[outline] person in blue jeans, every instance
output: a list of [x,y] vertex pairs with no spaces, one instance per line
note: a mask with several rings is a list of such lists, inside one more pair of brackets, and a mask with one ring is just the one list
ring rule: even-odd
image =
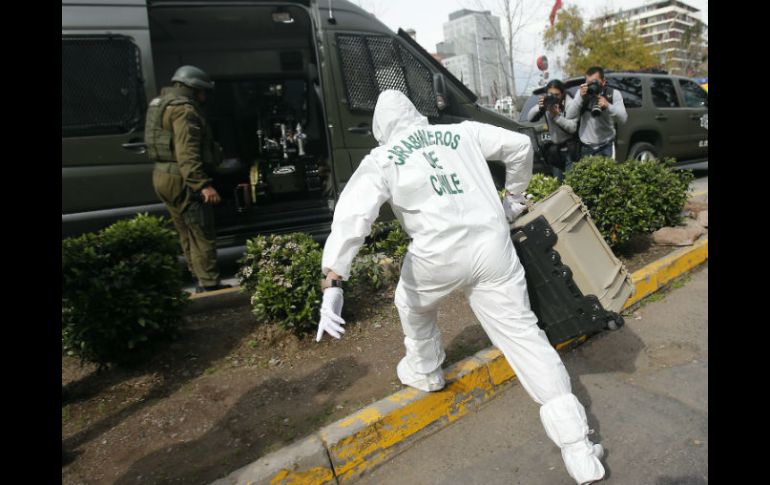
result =
[[578,119],[568,119],[564,114],[567,97],[566,96],[564,83],[557,79],[553,79],[546,86],[546,96],[540,96],[538,104],[532,107],[528,114],[528,121],[535,122],[544,116],[551,138],[552,143],[545,148],[545,157],[552,170],[552,175],[562,182],[564,178],[564,173],[570,170],[574,160],[572,148],[578,123]]
[[566,118],[579,121],[578,133],[581,144],[581,157],[599,155],[615,159],[615,153],[614,144],[616,136],[615,122],[622,125],[628,119],[621,92],[607,86],[603,68],[595,66],[586,70],[585,83],[581,85],[574,98],[566,107]]

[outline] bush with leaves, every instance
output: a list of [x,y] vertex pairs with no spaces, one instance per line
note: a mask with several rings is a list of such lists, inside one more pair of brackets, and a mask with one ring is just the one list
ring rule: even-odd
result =
[[654,160],[642,161],[635,161],[631,160],[623,164],[624,171],[631,180],[635,189],[632,196],[635,200],[635,205],[645,208],[644,213],[646,217],[640,219],[637,229],[642,232],[651,232],[666,226],[675,226],[681,223],[681,213],[688,196],[689,186],[693,178],[692,170],[672,170],[673,158],[659,161]]
[[525,192],[529,197],[528,197],[533,203],[541,200],[555,192],[561,185],[558,179],[541,173],[537,173],[533,175]]
[[565,176],[565,184],[570,186],[588,208],[597,227],[610,246],[617,246],[629,241],[639,226],[639,221],[648,218],[647,207],[643,206],[637,206],[631,195],[634,189],[634,182],[627,177],[622,165],[609,158],[597,156],[581,158]]
[[99,363],[134,363],[147,356],[156,344],[175,336],[188,295],[183,290],[183,271],[178,261],[179,245],[177,236],[164,219],[143,214],[132,219],[119,221],[98,233],[90,233],[62,240],[62,342],[64,351],[69,355],[79,356],[81,360]]
[[628,242],[633,234],[650,232],[667,225],[675,225],[680,222],[679,215],[687,199],[688,186],[692,178],[692,172],[677,172],[671,169],[671,161],[658,162],[653,160],[644,162],[632,161],[620,164],[609,158],[596,156],[582,158],[565,177],[565,184],[569,185],[587,206],[597,227],[609,245],[615,247]]
[[406,253],[411,240],[409,236],[404,230],[397,219],[388,222],[375,224],[375,226],[380,226],[373,229],[371,244],[374,251],[383,253],[394,260],[400,266]]
[[348,287],[359,292],[373,290],[380,290],[389,286],[397,280],[398,276],[398,272],[393,271],[394,265],[393,260],[382,253],[372,253],[364,252],[357,255],[354,259],[351,265],[350,276]]
[[308,234],[300,233],[282,235],[258,236],[248,241],[244,257],[239,261],[242,266],[237,274],[243,291],[251,295],[251,304],[252,312],[258,320],[276,323],[283,328],[298,334],[313,332],[317,327],[320,306],[322,297],[320,287],[322,249]]
[[362,247],[352,264],[351,271],[351,286],[364,286],[370,289],[379,290],[397,283],[400,274],[400,270],[411,239],[402,227],[396,218],[391,221],[375,223],[366,242]]

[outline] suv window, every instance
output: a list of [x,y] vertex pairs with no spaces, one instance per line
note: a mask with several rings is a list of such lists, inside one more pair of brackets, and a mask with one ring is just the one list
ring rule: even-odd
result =
[[143,122],[145,105],[139,48],[125,36],[62,36],[62,137],[128,132],[141,126]]
[[396,39],[385,36],[369,36],[359,35],[337,34],[337,41],[345,85],[350,108],[369,111],[373,111],[379,93],[388,89],[397,89],[406,94],[413,102],[421,114],[428,116],[438,116],[438,109],[436,105],[431,72]]
[[706,91],[701,86],[694,82],[689,80],[680,79],[679,83],[682,90],[684,106],[690,108],[699,108],[707,106],[707,100],[708,96]]
[[679,103],[675,89],[675,88],[671,79],[663,78],[653,78],[651,81],[651,90],[654,104],[656,107],[669,108],[679,107]]
[[642,89],[642,83],[641,78],[635,77],[607,77],[607,85],[622,92],[623,101],[626,108],[637,108],[642,107],[643,96]]

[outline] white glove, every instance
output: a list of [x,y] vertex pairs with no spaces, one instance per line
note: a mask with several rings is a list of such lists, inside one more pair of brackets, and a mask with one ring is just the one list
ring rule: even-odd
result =
[[320,342],[324,332],[339,340],[345,331],[342,326],[345,322],[341,315],[343,304],[343,288],[331,287],[323,290],[323,298],[320,313],[321,317],[317,334],[316,341]]
[[527,205],[525,203],[526,199],[520,195],[514,195],[508,192],[507,191],[502,202],[506,218],[511,223],[523,213],[527,209]]

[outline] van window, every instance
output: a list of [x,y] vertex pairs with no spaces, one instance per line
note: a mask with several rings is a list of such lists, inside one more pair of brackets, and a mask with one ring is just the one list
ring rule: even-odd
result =
[[688,108],[701,108],[707,106],[707,100],[708,96],[706,91],[701,86],[694,82],[689,80],[680,79],[679,81],[681,89],[682,89],[684,105]]
[[607,85],[622,92],[623,101],[626,108],[637,108],[642,107],[643,96],[642,91],[642,83],[640,78],[636,77],[607,77]]
[[656,107],[669,108],[674,108],[679,107],[679,103],[675,89],[675,88],[671,79],[663,78],[653,78],[651,81],[651,90],[654,104]]
[[397,89],[406,94],[412,101],[417,109],[425,116],[439,116],[435,100],[431,72],[396,39],[386,36],[337,34],[337,41],[347,96],[350,108],[356,110],[373,111],[380,92],[389,89]]
[[62,36],[62,137],[104,134],[125,133],[142,126],[145,105],[139,48],[125,36]]

